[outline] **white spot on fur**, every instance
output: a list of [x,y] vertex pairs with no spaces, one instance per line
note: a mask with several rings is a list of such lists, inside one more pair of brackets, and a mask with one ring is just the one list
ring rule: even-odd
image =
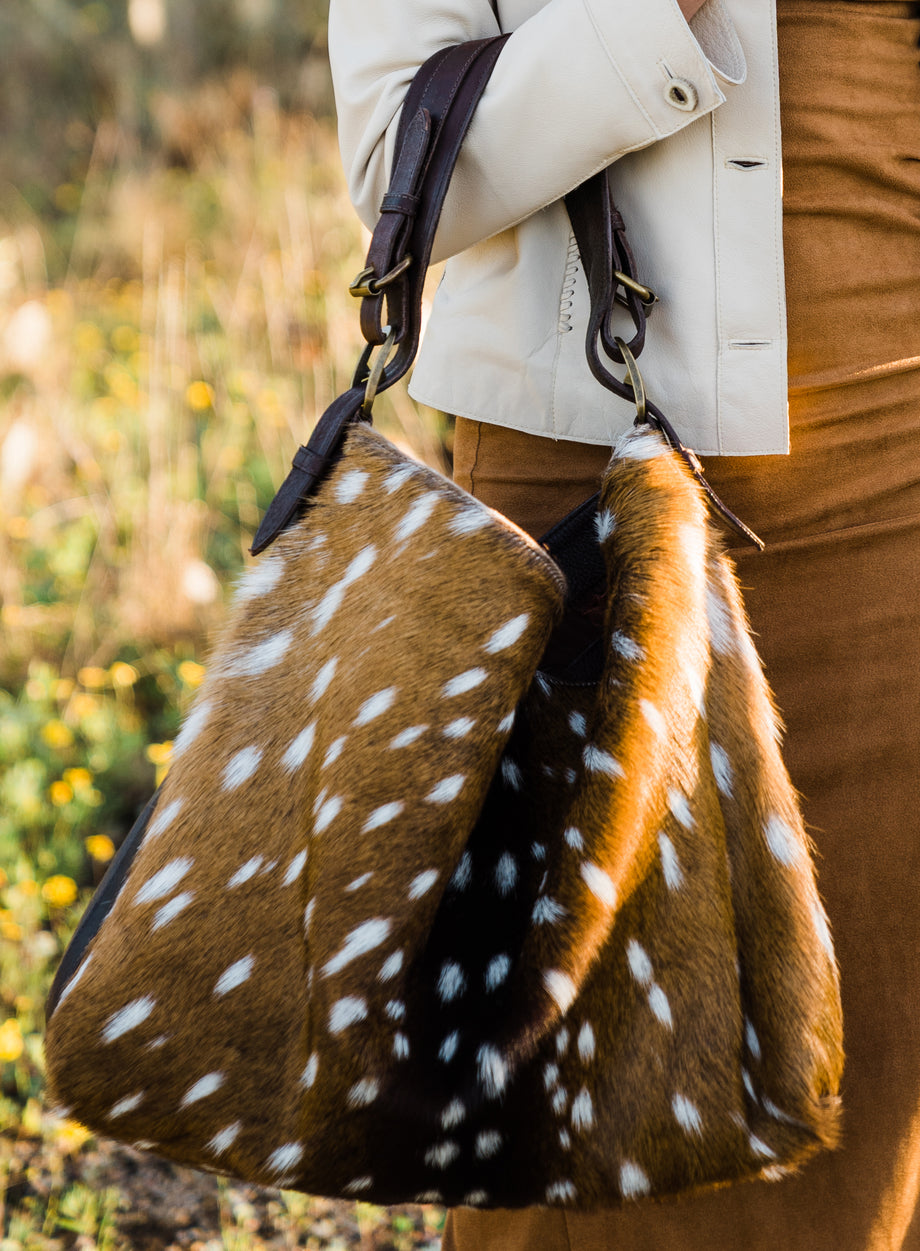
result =
[[[60,995],[58,1001],[58,1007],[75,988],[84,975],[93,958],[91,953],[82,963],[75,974],[71,978]],[[62,1114],[62,1120],[68,1118]]]
[[496,989],[506,980],[511,967],[510,958],[504,953],[490,959],[484,977],[486,991],[492,991]]
[[335,485],[335,496],[339,503],[347,504],[355,501],[362,492],[369,478],[369,474],[361,469],[355,468],[344,473]]
[[113,1106],[108,1114],[108,1119],[113,1120],[125,1115],[134,1110],[142,1103],[145,1096],[145,1091],[140,1091],[119,1101]]
[[669,809],[674,817],[683,828],[689,830],[693,828],[695,823],[689,802],[686,795],[674,788],[668,790],[667,800]]
[[719,654],[726,654],[732,650],[736,642],[736,634],[728,606],[711,584],[707,589],[706,598],[706,609],[711,645]]
[[325,627],[340,607],[349,586],[369,571],[377,558],[377,548],[372,544],[367,546],[353,558],[339,582],[329,589],[312,614],[312,632],[315,636]]
[[482,1045],[476,1055],[479,1081],[483,1088],[487,1098],[498,1098],[504,1091],[509,1075],[508,1069],[505,1061],[497,1049],[488,1045]]
[[719,791],[727,798],[732,798],[733,776],[733,770],[728,756],[722,747],[715,743],[710,743],[710,756],[714,777]]
[[614,631],[611,636],[611,650],[629,662],[636,662],[642,660],[645,654],[643,648],[633,640],[619,631]]
[[571,1111],[571,1123],[576,1132],[592,1128],[594,1124],[594,1112],[593,1103],[590,1095],[586,1088],[582,1089],[573,1101]]
[[541,862],[545,860],[546,856],[546,849],[545,845],[537,842],[534,842],[531,847],[531,854],[534,860]]
[[570,1202],[576,1198],[577,1194],[576,1188],[570,1180],[561,1180],[553,1183],[548,1186],[546,1192],[546,1199],[547,1203]]
[[212,709],[211,701],[203,701],[196,704],[186,719],[173,743],[171,755],[171,761],[177,759],[191,744],[199,735],[207,723]]
[[570,1035],[567,1027],[563,1026],[556,1035],[556,1049],[557,1055],[560,1059],[565,1056],[570,1042]]
[[630,970],[635,980],[644,986],[648,986],[653,980],[653,967],[650,959],[646,951],[636,940],[630,940],[627,946],[627,958]]
[[549,896],[543,896],[537,900],[534,906],[531,918],[534,924],[555,924],[564,919],[567,914],[566,909]]
[[775,1158],[775,1153],[762,1139],[752,1134],[749,1139],[750,1147],[753,1153],[759,1157],[772,1159]]
[[336,974],[355,959],[377,948],[388,937],[392,923],[386,919],[376,918],[360,924],[347,935],[340,951],[327,962],[323,969],[323,976],[328,977]]
[[266,594],[278,584],[284,572],[284,561],[276,556],[266,558],[246,572],[240,581],[234,598],[237,604],[243,603]]
[[302,766],[312,748],[315,736],[315,723],[311,723],[296,736],[282,757],[281,764],[288,772],[292,772]]
[[467,717],[455,719],[446,726],[445,726],[442,732],[445,737],[456,739],[464,737],[470,733],[475,726],[475,721]]
[[305,936],[309,933],[311,923],[316,904],[315,898],[309,901],[305,908],[304,913],[303,925]]
[[259,676],[279,663],[290,648],[293,641],[293,631],[288,629],[274,634],[263,642],[253,647],[246,655],[241,657],[231,665],[230,672],[235,675],[246,676]]
[[228,1150],[237,1139],[242,1129],[241,1122],[235,1122],[218,1132],[207,1144],[206,1149],[216,1155],[222,1154]]
[[488,1159],[493,1157],[500,1151],[503,1142],[501,1134],[494,1130],[487,1130],[479,1133],[475,1140],[474,1152],[478,1159]]
[[219,978],[214,988],[214,995],[223,996],[244,983],[251,977],[255,962],[254,956],[249,955],[230,965]]
[[614,778],[624,778],[624,769],[613,756],[594,745],[589,744],[584,749],[583,758],[586,769],[591,772],[601,773]]
[[506,896],[514,890],[518,877],[518,868],[516,860],[509,852],[505,852],[499,859],[495,867],[494,874],[495,887],[500,895]]
[[426,894],[434,885],[438,879],[439,875],[439,870],[432,869],[421,873],[416,876],[411,883],[408,894],[411,900],[415,900],[420,898]]
[[489,1198],[488,1192],[484,1190],[476,1190],[468,1193],[464,1196],[461,1202],[463,1206],[478,1207],[482,1206],[488,1202]]
[[400,1000],[393,1000],[387,1002],[385,1006],[385,1012],[389,1019],[395,1022],[400,1022],[405,1018],[406,1012],[405,1004]]
[[231,889],[235,888],[249,880],[257,873],[263,861],[263,857],[260,854],[248,860],[229,880],[227,884],[227,889]]
[[698,1136],[702,1136],[702,1117],[696,1105],[685,1096],[678,1093],[673,1096],[671,1107],[674,1115],[680,1126],[686,1133]]
[[567,845],[574,850],[579,852],[584,850],[584,840],[582,834],[576,827],[570,826],[564,832],[564,839]]
[[373,876],[373,871],[368,871],[355,879],[345,887],[345,892],[353,892],[364,886]]
[[596,1042],[593,1028],[589,1022],[585,1022],[580,1029],[577,1039],[577,1047],[580,1058],[584,1063],[588,1063],[594,1058]]
[[511,619],[495,631],[483,647],[488,654],[494,654],[506,649],[518,641],[526,629],[530,618],[529,613],[523,613]]
[[347,996],[333,1004],[329,1016],[329,1029],[331,1033],[337,1034],[367,1017],[367,1005],[363,999],[352,996]]
[[318,1073],[319,1061],[319,1054],[315,1052],[310,1056],[298,1083],[305,1089],[310,1089],[314,1084]]
[[568,719],[568,723],[570,728],[578,737],[582,738],[586,737],[587,731],[587,726],[585,716],[579,712],[573,710]]
[[571,1137],[568,1131],[564,1128],[559,1131],[558,1138],[559,1144],[562,1149],[567,1150],[571,1149]]
[[656,705],[646,699],[640,699],[640,706],[641,713],[654,734],[659,738],[665,738],[667,731],[667,725],[664,717]]
[[398,749],[412,745],[415,742],[429,729],[429,725],[417,725],[408,728],[402,731],[393,738],[389,745],[390,749]]
[[561,970],[548,970],[543,973],[543,982],[548,993],[563,1013],[567,1011],[576,996],[577,991],[575,984],[570,976]]
[[656,1018],[669,1029],[673,1028],[673,1020],[668,999],[663,989],[656,983],[649,989],[648,996],[649,1006]]
[[649,426],[645,425],[628,431],[616,444],[613,452],[614,458],[641,461],[655,459],[664,454],[667,449],[662,437]]
[[460,1155],[460,1149],[457,1143],[447,1140],[432,1146],[426,1153],[424,1158],[426,1165],[434,1168],[445,1169]]
[[282,886],[287,886],[293,884],[301,874],[306,863],[307,857],[307,852],[305,848],[293,858],[288,866],[282,881]]
[[598,540],[602,543],[611,537],[616,527],[616,522],[613,513],[608,509],[598,510],[594,520],[595,530]]
[[564,1088],[558,1088],[554,1094],[551,1103],[552,1110],[558,1116],[562,1116],[566,1112],[568,1105],[568,1091]]
[[388,494],[391,494],[401,487],[419,471],[419,465],[410,463],[405,463],[400,465],[389,473],[383,484]]
[[444,1063],[449,1063],[454,1057],[458,1048],[460,1039],[460,1035],[458,1031],[454,1031],[443,1039],[438,1054],[440,1060]]
[[503,781],[515,791],[520,791],[523,784],[523,776],[519,767],[514,761],[509,758],[502,759],[500,768]]
[[385,825],[400,815],[404,810],[405,804],[401,801],[393,801],[379,807],[372,812],[362,828],[362,833],[366,833]]
[[466,1116],[466,1108],[462,1101],[458,1099],[454,1099],[443,1111],[441,1117],[441,1127],[445,1130],[451,1129],[462,1123]]
[[672,841],[663,831],[658,834],[658,843],[661,856],[662,869],[666,885],[670,890],[678,890],[682,885],[685,878],[675,849]]
[[340,736],[330,745],[325,754],[323,761],[322,767],[326,768],[332,764],[341,754],[347,740],[347,736]]
[[801,860],[803,850],[799,839],[789,824],[778,815],[774,814],[767,822],[764,828],[764,835],[768,846],[775,859],[785,866],[789,867],[793,866]]
[[254,746],[248,746],[233,755],[224,770],[222,776],[222,785],[224,790],[232,790],[237,788],[247,781],[256,771],[261,761],[263,753],[260,749]]
[[812,900],[811,910],[812,920],[819,940],[830,961],[834,962],[835,956],[833,943],[826,915],[820,901],[816,898]]
[[346,1099],[349,1106],[354,1108],[368,1106],[377,1099],[379,1092],[379,1084],[374,1079],[363,1079],[354,1085],[348,1092]]
[[504,735],[510,733],[514,723],[516,712],[512,711],[501,720],[496,728],[497,733]]
[[700,717],[705,719],[706,715],[705,698],[705,681],[703,675],[694,667],[687,666],[684,671],[684,676],[687,682],[693,704]]
[[558,1084],[560,1073],[559,1065],[553,1063],[549,1063],[545,1066],[543,1077],[545,1090],[549,1092],[553,1091]]
[[448,528],[452,533],[460,535],[472,533],[486,526],[491,519],[488,511],[483,507],[475,507],[467,506],[455,514],[448,524]]
[[354,721],[354,726],[364,726],[388,710],[394,704],[397,694],[397,688],[391,687],[382,690],[369,698],[362,704]]
[[157,931],[172,921],[189,906],[194,897],[193,892],[183,892],[167,903],[156,912],[152,925],[152,931]]
[[451,678],[442,689],[442,696],[450,698],[467,692],[482,684],[488,676],[487,671],[481,668],[474,668]]
[[394,530],[394,537],[397,542],[403,541],[422,527],[429,518],[440,498],[439,492],[429,491],[421,496],[413,502]]
[[268,1157],[265,1167],[267,1172],[274,1175],[284,1175],[299,1164],[303,1156],[303,1148],[300,1144],[288,1143],[278,1148]]
[[344,1188],[345,1192],[349,1194],[357,1194],[365,1192],[373,1187],[373,1177],[366,1175],[354,1179],[348,1183]]
[[338,657],[333,657],[321,668],[315,679],[311,689],[310,696],[311,700],[315,701],[321,698],[326,692],[335,674],[338,664]]
[[175,819],[184,805],[184,798],[174,799],[160,811],[155,812],[146,832],[146,837],[154,838],[162,833]]
[[581,864],[580,874],[583,880],[593,895],[607,908],[614,908],[616,901],[616,887],[610,875],[592,862],[586,861]]
[[402,1060],[409,1058],[410,1052],[410,1046],[408,1038],[403,1034],[398,1032],[394,1035],[393,1046],[393,1054],[395,1059]]
[[194,862],[190,857],[174,859],[151,876],[138,892],[133,903],[140,905],[162,898],[171,893],[192,867]]
[[761,1058],[761,1049],[758,1037],[752,1023],[748,1019],[745,1022],[745,1038],[748,1049],[754,1059],[759,1061]]
[[454,961],[445,961],[441,968],[438,980],[438,993],[442,1003],[451,1002],[465,992],[467,983],[465,975],[461,966]]
[[397,951],[388,957],[382,966],[378,975],[378,979],[382,982],[390,981],[398,975],[402,968],[404,958],[402,951]]
[[472,879],[472,857],[468,851],[464,851],[448,884],[448,888],[457,891],[464,891],[469,885]]
[[464,775],[454,775],[441,781],[435,785],[425,798],[427,802],[442,804],[449,803],[456,799],[462,789],[466,779]]
[[340,796],[334,796],[324,802],[316,815],[314,827],[314,832],[319,835],[326,830],[342,809],[343,801]]
[[209,1096],[214,1093],[224,1085],[226,1079],[223,1073],[215,1071],[207,1074],[192,1085],[186,1092],[180,1102],[180,1108],[184,1108]]
[[627,1199],[633,1199],[638,1198],[649,1193],[651,1189],[649,1178],[642,1168],[633,1161],[625,1161],[621,1166],[619,1173],[619,1185],[622,1196]]

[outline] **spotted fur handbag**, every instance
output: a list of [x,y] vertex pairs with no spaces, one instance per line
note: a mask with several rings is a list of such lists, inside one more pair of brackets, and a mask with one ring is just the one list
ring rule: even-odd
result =
[[[262,1183],[384,1203],[412,1201],[509,1207],[540,1203],[590,1208],[753,1176],[778,1177],[835,1139],[841,1057],[839,981],[799,809],[780,757],[778,727],[733,576],[691,468],[650,419],[616,446],[599,495],[539,543],[355,419],[375,375],[366,367],[351,398],[332,406],[269,513],[256,545],[273,547],[246,575],[161,787],[116,858],[64,959],[49,1000],[46,1050],[51,1096],[93,1129],[179,1161]],[[557,649],[558,622],[601,577],[607,594],[602,624],[584,647]],[[484,80],[495,47],[448,51],[433,69],[451,81],[447,126],[471,74]],[[426,94],[403,128],[418,162],[441,134],[437,100]],[[419,189],[391,192],[397,217]]]

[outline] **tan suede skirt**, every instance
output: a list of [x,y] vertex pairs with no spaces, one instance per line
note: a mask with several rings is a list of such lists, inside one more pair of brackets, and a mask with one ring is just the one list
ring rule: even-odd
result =
[[[920,6],[882,0],[778,0],[785,185],[785,238],[790,336],[792,456],[710,460],[706,472],[727,503],[768,540],[766,554],[734,548],[761,654],[787,725],[785,756],[816,844],[821,888],[830,913],[842,969],[847,1050],[843,1147],[816,1160],[792,1181],[735,1186],[699,1198],[582,1214],[536,1209],[519,1212],[454,1211],[448,1218],[443,1251],[920,1251],[920,703]],[[454,472],[460,484],[538,534],[595,489],[606,460],[605,451],[459,421]]]

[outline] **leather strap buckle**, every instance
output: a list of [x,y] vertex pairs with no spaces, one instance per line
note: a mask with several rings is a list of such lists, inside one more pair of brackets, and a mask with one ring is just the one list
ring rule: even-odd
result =
[[375,277],[373,267],[369,266],[362,270],[349,285],[349,293],[355,298],[366,298],[376,296],[382,290],[405,272],[412,263],[412,256],[408,254],[387,273],[379,278]]

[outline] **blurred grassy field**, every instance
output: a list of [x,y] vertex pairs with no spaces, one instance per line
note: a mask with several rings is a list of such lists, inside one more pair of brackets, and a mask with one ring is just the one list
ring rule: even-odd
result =
[[[149,98],[157,142],[139,150],[133,130],[113,116],[67,122],[61,137],[81,158],[43,197],[0,177],[0,1249],[105,1248],[435,1247],[443,1213],[409,1208],[398,1212],[253,1191],[155,1165],[127,1150],[115,1150],[42,1111],[42,1004],[57,961],[95,882],[169,761],[170,743],[204,670],[208,646],[261,514],[316,415],[348,384],[359,349],[355,306],[346,285],[362,265],[364,241],[345,194],[331,121],[288,109],[248,71],[230,69],[198,87],[160,91]],[[445,468],[447,431],[400,392],[377,402],[377,425],[430,463]]]

